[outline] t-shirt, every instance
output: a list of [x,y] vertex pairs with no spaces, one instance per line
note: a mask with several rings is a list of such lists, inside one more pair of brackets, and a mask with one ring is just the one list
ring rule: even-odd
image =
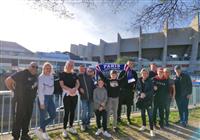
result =
[[70,73],[62,72],[60,75],[60,81],[63,81],[65,86],[69,87],[70,88],[74,88],[76,86],[76,82],[78,79],[77,75],[74,73]]
[[19,101],[20,100],[22,101],[24,98],[34,100],[36,96],[37,88],[37,77],[36,75],[32,75],[27,69],[22,71],[17,72],[12,75],[11,76],[11,77],[15,82],[16,83],[14,93],[15,91],[14,98]]

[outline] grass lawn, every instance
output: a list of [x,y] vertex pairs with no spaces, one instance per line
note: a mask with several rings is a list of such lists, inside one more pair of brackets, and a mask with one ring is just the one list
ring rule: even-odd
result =
[[[170,127],[167,127],[163,130],[157,129],[155,130],[156,134],[155,138],[151,138],[149,134],[149,128],[147,124],[147,126],[148,130],[143,131],[145,132],[140,132],[139,129],[140,128],[142,123],[140,115],[132,118],[133,125],[127,125],[126,119],[123,119],[122,123],[119,124],[119,132],[115,133],[110,129],[107,130],[112,134],[112,138],[106,138],[109,139],[132,140],[138,140],[157,139],[159,140],[184,139],[186,140],[191,139],[193,140],[200,139],[200,107],[193,109],[190,110],[189,121],[189,125],[185,128],[180,125],[173,124],[178,120],[178,112],[171,112],[170,117]],[[68,140],[94,140],[107,139],[103,136],[95,136],[95,133],[97,129],[95,124],[93,124],[90,130],[85,131],[87,132],[82,132],[80,131],[80,127],[76,127],[78,131],[78,135],[73,135],[69,133],[68,138],[65,139]],[[65,140],[62,136],[62,130],[60,129],[61,130],[57,130],[49,132],[50,137],[54,140]],[[34,136],[34,140],[37,140],[36,136],[35,138]]]

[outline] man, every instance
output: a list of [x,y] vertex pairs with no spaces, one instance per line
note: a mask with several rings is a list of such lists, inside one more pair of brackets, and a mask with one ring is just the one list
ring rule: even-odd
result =
[[157,75],[157,65],[155,63],[151,63],[150,65],[149,78],[151,79]]
[[[124,80],[121,85],[120,95],[119,96],[118,113],[118,122],[121,122],[121,112],[122,106],[124,103],[127,107],[127,116],[128,124],[132,124],[130,117],[131,113],[131,107],[133,104],[134,92],[136,85],[138,77],[136,71],[134,69],[134,64],[133,60],[129,60],[128,59],[127,64],[129,68],[126,74],[126,77],[128,78],[124,78]],[[120,78],[124,75],[122,75],[120,73],[119,78]]]
[[86,68],[82,65],[80,65],[79,68],[79,73],[78,78],[80,83],[79,92],[81,97],[82,107],[82,121],[81,130],[84,131],[88,128],[89,128],[91,115],[91,107],[93,98],[92,93],[93,95],[93,89],[94,89],[92,77],[87,74],[86,72]]
[[165,112],[165,125],[168,126],[169,126],[169,119],[170,109],[170,105],[173,98],[174,100],[175,96],[175,92],[176,94],[175,89],[175,85],[174,80],[170,78],[170,69],[166,68],[164,68],[164,77],[168,80],[169,88],[169,94],[167,96],[166,103],[164,108]]
[[164,127],[164,111],[165,103],[169,93],[169,87],[168,80],[165,79],[163,71],[163,68],[159,67],[161,68],[158,68],[157,73],[158,71],[158,75],[153,78],[154,92],[155,96],[154,94],[154,100],[153,117],[153,122],[156,129],[157,127],[156,125],[157,121],[157,110],[159,110],[159,117],[160,119],[159,124],[161,129],[165,128]]
[[176,74],[175,81],[176,97],[175,95],[176,102],[178,107],[180,120],[179,121],[185,128],[188,122],[188,109],[189,99],[191,98],[192,90],[192,82],[190,76],[188,74],[184,73],[181,71],[181,67],[178,65],[174,67],[174,70]]
[[37,89],[37,71],[38,67],[36,62],[31,62],[28,67],[28,68],[22,71],[17,72],[10,76],[5,80],[5,83],[8,89],[14,92],[14,96],[12,100],[13,120],[12,137],[13,135],[14,140],[18,140],[20,137],[20,131],[22,130],[21,140],[31,140],[31,138],[28,134],[29,130],[29,124],[31,119],[33,108],[33,104],[35,100]]

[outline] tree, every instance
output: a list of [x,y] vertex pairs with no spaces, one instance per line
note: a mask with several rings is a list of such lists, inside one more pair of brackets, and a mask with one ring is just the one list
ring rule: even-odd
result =
[[[131,25],[135,27],[138,26],[147,26],[157,24],[163,25],[164,22],[168,20],[169,24],[175,25],[176,24],[182,20],[186,19],[191,16],[193,17],[196,13],[200,11],[200,0],[148,0],[151,2],[147,6],[142,8],[142,11],[138,14],[136,15],[136,19]],[[31,2],[32,2],[36,5],[38,5],[44,7],[57,13],[61,16],[69,17],[72,18],[74,14],[70,12],[67,7],[67,4],[78,5],[80,4],[90,8],[94,8],[97,6],[101,6],[101,4],[105,4],[110,6],[112,11],[115,13],[119,12],[125,8],[129,7],[130,8],[137,2],[143,2],[144,4],[144,1],[134,0],[27,0]]]
[[132,59],[132,57],[124,56],[120,57],[118,57],[116,61],[115,62],[115,63],[120,64],[126,64],[128,60]]

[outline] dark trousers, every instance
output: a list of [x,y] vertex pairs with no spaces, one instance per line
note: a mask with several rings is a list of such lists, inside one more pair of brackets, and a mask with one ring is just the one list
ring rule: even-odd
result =
[[169,122],[169,121],[170,107],[172,98],[170,97],[168,97],[168,99],[166,101],[164,109],[165,113],[165,123],[168,124]]
[[133,106],[133,99],[134,93],[132,91],[126,90],[122,90],[119,97],[119,101],[117,115],[119,120],[121,117],[121,112],[122,106],[124,103],[127,107],[127,115],[126,113],[128,121],[130,121],[131,109],[132,104]]
[[150,107],[141,109],[141,114],[143,126],[146,126],[146,110],[148,115],[149,121],[150,129],[153,130],[153,111],[151,105]]
[[188,111],[189,99],[185,97],[178,97],[177,96],[176,101],[178,107],[180,120],[182,123],[187,123],[188,121]]
[[153,122],[155,126],[157,122],[157,111],[159,111],[159,116],[160,120],[159,123],[160,127],[164,127],[164,109],[165,103],[158,103],[155,99],[154,101],[153,116]]
[[24,99],[22,100],[23,99],[17,100],[14,98],[13,97],[12,104],[13,121],[12,135],[14,138],[19,139],[21,130],[22,130],[22,136],[24,136],[28,134],[29,130],[29,125],[32,115],[34,99],[32,99],[22,97],[20,97]]
[[[99,130],[103,125],[103,130],[106,131],[107,129],[107,114],[106,110],[102,110],[102,111],[97,110],[95,111],[96,119],[96,123]],[[102,122],[101,124],[101,120],[102,118]]]
[[68,122],[68,118],[70,118],[69,125],[69,127],[72,127],[73,125],[75,115],[75,111],[77,103],[78,98],[77,94],[76,96],[67,96],[65,95],[63,99],[64,108],[65,114],[64,112],[63,127],[65,130],[67,127]]

